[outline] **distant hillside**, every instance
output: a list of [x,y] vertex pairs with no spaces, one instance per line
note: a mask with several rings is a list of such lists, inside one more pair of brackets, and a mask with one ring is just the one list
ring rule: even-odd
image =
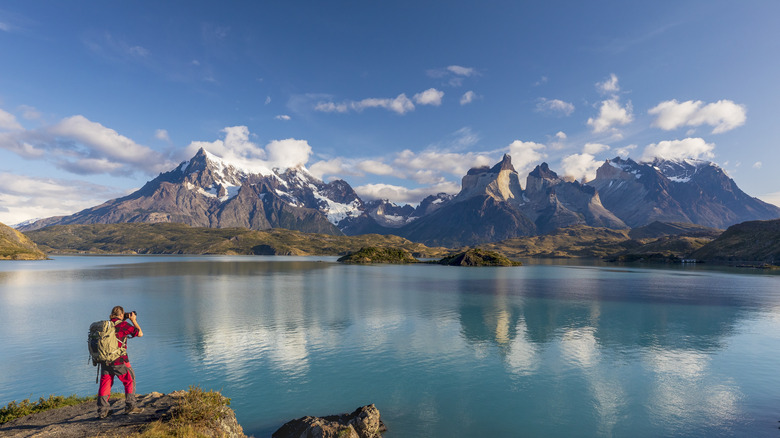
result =
[[629,235],[633,240],[654,239],[666,236],[682,236],[716,239],[724,230],[690,223],[672,222],[664,222],[656,221],[641,227],[631,229]]
[[639,246],[628,249],[607,257],[608,261],[632,262],[636,261],[673,263],[682,261],[681,259],[689,258],[692,253],[712,241],[712,238],[706,237],[674,236],[665,236]]
[[197,228],[182,224],[168,223],[149,224],[145,223],[122,223],[118,224],[61,225],[28,232],[28,236],[42,248],[53,253],[170,254],[297,255],[341,255],[369,246],[377,246],[401,248],[418,257],[442,257],[450,252],[443,248],[432,248],[393,235],[379,235],[341,236],[307,233],[282,229],[259,231],[242,228]]
[[0,223],[0,260],[42,260],[48,258],[30,239],[20,232]]
[[625,250],[629,248],[639,246],[640,243],[632,241],[629,236],[629,230],[625,229],[619,230],[581,225],[570,226],[552,231],[550,234],[510,239],[494,243],[479,245],[478,248],[499,252],[511,258],[546,257],[561,258],[578,257],[599,258]]
[[763,221],[750,221],[731,226],[716,239],[691,254],[691,258],[701,260],[731,262],[761,262],[780,265],[780,219]]

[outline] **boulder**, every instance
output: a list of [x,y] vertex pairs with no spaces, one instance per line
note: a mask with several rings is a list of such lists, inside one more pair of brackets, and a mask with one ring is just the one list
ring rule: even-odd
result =
[[285,424],[272,434],[272,438],[379,438],[386,428],[380,418],[379,410],[372,404],[359,408],[350,414],[345,414],[322,417],[306,416],[289,422]]

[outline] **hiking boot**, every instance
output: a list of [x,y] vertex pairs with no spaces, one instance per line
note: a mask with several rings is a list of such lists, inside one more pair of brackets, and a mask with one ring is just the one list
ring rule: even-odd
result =
[[141,413],[145,410],[143,408],[135,407],[127,407],[125,410],[125,414],[134,414]]
[[113,411],[111,410],[106,410],[108,411],[103,411],[98,413],[98,417],[101,419],[103,419],[112,415]]

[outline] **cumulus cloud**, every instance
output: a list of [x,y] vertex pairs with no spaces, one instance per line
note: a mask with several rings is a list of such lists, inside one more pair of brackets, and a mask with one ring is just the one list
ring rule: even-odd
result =
[[170,142],[170,139],[168,131],[164,129],[157,129],[155,132],[155,138],[163,141]]
[[679,102],[675,100],[661,102],[651,109],[647,113],[658,116],[652,125],[668,131],[684,126],[698,127],[705,124],[714,127],[712,134],[723,133],[743,125],[746,120],[746,108],[742,105],[737,104],[730,100],[722,100],[704,105],[703,101],[691,101]]
[[288,115],[279,115],[275,116],[275,118],[276,120],[287,121],[291,120],[291,117]]
[[194,141],[184,150],[185,158],[189,158],[196,153],[198,149],[202,148],[215,155],[248,170],[268,174],[270,169],[277,168],[283,169],[306,165],[312,153],[312,149],[306,140],[299,140],[292,138],[280,140],[274,140],[262,147],[251,140],[248,127],[244,126],[225,127],[221,132],[225,134],[224,140],[219,139],[212,142]]
[[413,97],[415,102],[420,105],[427,105],[440,106],[443,98],[444,92],[434,89],[436,88],[431,88],[420,93],[415,94]]
[[620,88],[618,84],[618,79],[616,75],[612,73],[609,78],[602,82],[596,83],[596,87],[599,92],[603,94],[614,94],[620,91]]
[[540,98],[536,106],[536,112],[548,113],[551,114],[567,116],[571,115],[574,112],[575,108],[573,104],[557,99],[550,100],[545,98]]
[[763,163],[760,161],[758,161],[753,164],[753,166],[754,168],[759,169],[762,167]]
[[543,144],[532,142],[526,142],[519,140],[514,140],[507,148],[507,153],[511,156],[513,165],[518,173],[521,175],[528,173],[542,160],[546,157],[544,150],[547,147]]
[[13,225],[26,220],[70,214],[92,206],[100,204],[110,199],[126,195],[126,192],[115,188],[99,185],[83,181],[47,178],[39,178],[5,172],[0,172],[0,222],[9,225]]
[[355,190],[361,198],[366,200],[383,199],[387,199],[392,202],[400,204],[407,203],[418,203],[427,196],[443,192],[453,194],[459,192],[460,188],[458,183],[447,181],[433,186],[417,188],[409,188],[401,186],[385,184],[368,184],[355,187]]
[[602,133],[616,130],[616,126],[623,126],[633,121],[632,107],[630,102],[622,107],[617,98],[612,98],[601,102],[598,117],[588,119],[587,124],[592,127],[594,133]]
[[0,109],[0,129],[5,130],[19,130],[23,129],[21,125],[18,122],[15,116],[12,114]]
[[159,152],[139,144],[110,128],[89,120],[83,116],[79,115],[66,118],[55,124],[32,130],[20,129],[0,134],[0,148],[8,150],[28,159],[47,160],[59,168],[71,172],[81,174],[96,174],[107,173],[115,175],[128,175],[138,171],[148,174],[154,174],[168,169],[174,164]]
[[629,145],[616,149],[616,155],[620,157],[625,159],[629,156],[631,151],[635,150],[638,146],[634,144],[630,145]]
[[395,172],[394,168],[387,164],[381,161],[377,160],[360,160],[357,164],[357,168],[362,171],[366,173],[378,175],[393,175]]
[[714,144],[707,143],[701,138],[686,138],[682,140],[663,141],[646,146],[641,161],[651,161],[656,158],[676,160],[682,159],[691,158],[697,159],[700,158],[705,158],[709,159],[713,157]]
[[583,153],[594,155],[604,151],[610,149],[610,146],[604,144],[596,143],[586,143],[583,148]]
[[570,178],[576,180],[580,180],[584,182],[594,179],[596,175],[596,170],[600,167],[602,163],[595,160],[594,156],[588,153],[584,153],[580,154],[573,154],[563,158],[561,161],[561,167],[564,177]]
[[476,99],[480,97],[477,95],[472,91],[466,91],[462,96],[460,100],[460,105],[464,105],[468,104],[472,102]]

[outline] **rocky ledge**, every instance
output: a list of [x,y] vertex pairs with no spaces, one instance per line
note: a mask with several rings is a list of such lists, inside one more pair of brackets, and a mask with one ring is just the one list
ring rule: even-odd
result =
[[350,414],[345,414],[322,417],[316,417],[306,416],[289,422],[273,433],[272,438],[379,438],[386,428],[380,418],[379,410],[372,404],[359,408]]
[[[138,406],[144,411],[134,414],[124,414],[124,401],[122,397],[111,399],[114,414],[102,419],[98,418],[94,401],[49,410],[21,417],[0,425],[0,437],[40,437],[75,438],[103,436],[129,436],[146,431],[153,424],[159,421],[165,423],[176,417],[176,409],[181,405],[180,401],[187,396],[188,391],[177,391],[166,395],[154,392],[138,397]],[[246,438],[241,427],[237,422],[234,411],[224,403],[219,408],[220,412],[214,416],[218,420],[209,425],[207,436],[234,438]]]

